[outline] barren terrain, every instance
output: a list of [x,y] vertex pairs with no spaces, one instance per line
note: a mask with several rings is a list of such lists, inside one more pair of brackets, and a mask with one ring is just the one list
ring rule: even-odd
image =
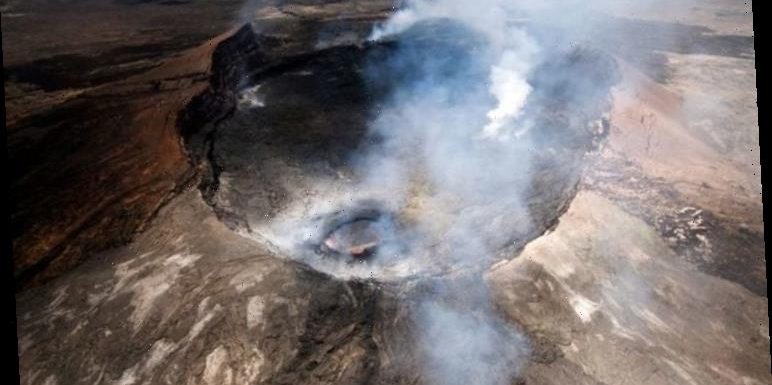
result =
[[[446,287],[462,288],[436,300],[471,314],[493,314],[528,340],[512,384],[769,384],[772,380],[760,174],[751,4],[714,0],[675,3],[671,12],[607,8],[598,26],[574,37],[586,50],[556,54],[555,61],[569,60],[580,73],[568,78],[607,84],[597,102],[581,104],[588,121],[578,122],[556,113],[580,102],[532,107],[546,127],[553,124],[560,135],[533,136],[540,145],[522,212],[502,202],[475,202],[474,210],[457,209],[474,222],[496,253],[477,266],[421,266],[407,273],[337,275],[338,270],[293,253],[275,242],[274,223],[306,217],[316,197],[338,197],[357,178],[347,160],[352,151],[370,148],[364,126],[393,78],[369,79],[361,75],[369,57],[388,57],[392,45],[365,42],[374,24],[393,13],[392,1],[324,1],[256,2],[247,6],[238,1],[2,1],[3,48],[11,183],[20,369],[22,384],[431,384],[415,320],[422,300]],[[440,235],[454,219],[440,216],[419,177],[401,218],[427,218],[437,226],[426,231]],[[448,53],[467,43],[430,24],[403,36]],[[427,254],[445,252],[439,235]],[[525,215],[538,219],[526,226],[521,223]]]

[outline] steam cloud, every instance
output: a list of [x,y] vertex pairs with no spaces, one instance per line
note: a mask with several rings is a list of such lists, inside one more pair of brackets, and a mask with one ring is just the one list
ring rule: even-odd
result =
[[[529,81],[547,56],[518,19],[526,5],[518,1],[494,0],[414,0],[373,30],[368,40],[397,42],[387,55],[377,49],[364,73],[366,81],[389,90],[368,128],[378,144],[349,159],[359,179],[353,186],[335,181],[322,181],[310,187],[315,193],[276,217],[262,235],[268,242],[319,269],[344,277],[404,277],[438,266],[443,273],[473,270],[460,284],[433,286],[435,295],[420,299],[415,319],[421,333],[416,349],[422,353],[426,379],[432,384],[453,384],[504,385],[516,377],[528,350],[528,342],[521,333],[498,316],[491,307],[487,287],[480,271],[492,261],[494,251],[532,229],[531,217],[524,203],[535,155],[532,149],[540,147],[537,123],[529,120],[529,102],[537,92]],[[410,237],[398,236],[409,244],[409,256],[391,258],[402,250],[380,250],[370,265],[341,266],[311,255],[300,246],[323,238],[324,234],[321,218],[362,199],[374,199],[410,222]],[[567,103],[582,106],[592,100],[603,86],[593,84],[592,78],[572,82]],[[548,87],[562,82],[561,61],[552,64],[546,83]],[[577,19],[550,12],[556,23],[569,28]],[[458,298],[471,290],[476,294],[459,302]],[[400,229],[383,229],[384,233]]]
[[511,383],[512,377],[519,370],[527,351],[527,342],[523,336],[508,327],[504,322],[489,310],[473,316],[467,311],[460,311],[432,301],[424,303],[418,316],[418,322],[423,328],[419,343],[426,360],[425,376],[432,384],[455,385],[478,384],[490,385]]
[[[507,1],[487,0],[473,2],[448,0],[432,1],[417,0],[410,3],[384,24],[375,28],[369,39],[377,40],[401,33],[409,33],[410,28],[426,20],[450,19],[482,36],[485,48],[477,52],[481,60],[450,64],[454,66],[472,65],[472,73],[448,70],[434,58],[421,57],[421,53],[408,47],[400,50],[397,60],[421,63],[416,77],[399,88],[395,97],[375,121],[373,129],[386,139],[387,154],[401,154],[406,146],[417,141],[424,144],[417,156],[431,187],[456,199],[456,205],[433,204],[433,209],[452,211],[456,207],[465,214],[454,216],[445,242],[453,245],[443,257],[458,265],[476,264],[491,253],[489,239],[479,236],[480,222],[498,216],[484,209],[485,202],[498,201],[514,212],[523,212],[521,199],[530,161],[529,143],[523,136],[531,122],[518,119],[532,90],[527,79],[539,53],[537,45],[524,31],[508,21],[512,14]],[[481,275],[466,283],[480,287],[472,308],[456,308],[437,298],[423,298],[417,318],[421,335],[419,342],[426,364],[425,377],[433,384],[465,384],[496,385],[509,383],[516,374],[528,349],[526,339],[497,316],[488,306],[490,300]],[[378,166],[388,167],[391,175],[395,172],[394,160],[379,153],[365,163],[365,174],[384,175]],[[487,80],[487,99],[474,83],[476,73],[483,73]],[[470,287],[438,287],[440,296],[454,297],[457,290],[467,291]],[[388,182],[411,180],[409,175],[400,175]],[[396,159],[416,157],[415,152]],[[383,183],[381,179],[365,179],[370,182]],[[495,229],[487,234],[506,233]],[[471,206],[478,206],[475,211],[465,209]],[[482,48],[473,42],[474,50]]]
[[496,62],[490,69],[489,80],[489,92],[497,99],[496,106],[487,113],[488,122],[483,129],[482,136],[486,138],[501,138],[507,136],[506,130],[520,114],[531,88],[527,81],[527,73],[533,66],[538,50],[537,45],[523,30],[512,25],[508,20],[514,11],[510,8],[513,3],[500,0],[485,0],[472,2],[448,0],[435,1],[417,0],[409,3],[408,7],[399,11],[383,25],[376,28],[370,37],[371,40],[378,40],[390,35],[402,32],[421,20],[445,18],[459,21],[483,34],[489,43]]

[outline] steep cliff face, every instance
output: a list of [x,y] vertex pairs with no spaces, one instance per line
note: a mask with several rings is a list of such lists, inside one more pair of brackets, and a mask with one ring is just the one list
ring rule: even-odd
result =
[[[210,38],[227,29],[239,2],[220,2],[202,7],[168,4],[97,4],[86,2],[64,5],[30,2],[23,4],[9,4],[3,18],[4,55],[9,158],[11,162],[12,236],[14,240],[15,277],[19,288],[39,284],[70,269],[95,253],[129,242],[171,197],[192,185],[195,172],[182,145],[177,123],[179,112],[210,85],[212,52],[226,35]],[[194,33],[180,20],[208,10],[213,30],[207,33],[209,26]],[[162,23],[163,27],[148,30],[143,24],[154,21]],[[48,44],[35,43],[38,39],[47,39]],[[119,13],[124,16],[119,21],[113,20]],[[167,34],[159,41],[158,33]]]
[[9,122],[9,154],[13,167],[11,190],[15,206],[12,218],[16,274],[20,286],[41,282],[71,268],[93,253],[128,242],[170,197],[190,185],[193,172],[179,137],[176,123],[178,112],[207,86],[209,62],[212,48],[216,45],[215,41],[184,53],[179,57],[166,62],[154,70],[119,81],[72,91],[74,95],[52,110],[47,110]]

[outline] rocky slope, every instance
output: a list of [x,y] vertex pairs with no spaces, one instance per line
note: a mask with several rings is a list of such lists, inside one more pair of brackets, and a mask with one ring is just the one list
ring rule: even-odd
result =
[[[178,112],[207,86],[210,57],[220,38],[206,42],[206,30],[191,35],[180,23],[168,24],[164,30],[137,34],[123,31],[151,21],[137,19],[141,15],[154,13],[154,9],[97,5],[86,3],[63,5],[31,2],[27,4],[8,3],[3,13],[4,57],[9,158],[11,162],[11,190],[14,207],[12,215],[16,277],[21,287],[45,280],[71,268],[93,253],[125,243],[153,217],[161,205],[189,184],[193,173],[179,139],[176,123]],[[171,9],[162,7],[158,18],[186,17],[187,13],[204,11],[193,8]],[[159,33],[170,32],[163,47],[157,46]],[[128,12],[120,23],[109,22],[123,12]],[[219,14],[231,18],[228,7],[222,7]],[[219,22],[220,31],[227,30],[227,24]],[[33,27],[41,23],[48,26],[45,30]],[[75,25],[88,27],[72,31]],[[106,45],[115,50],[106,54]],[[36,39],[48,39],[45,45]]]

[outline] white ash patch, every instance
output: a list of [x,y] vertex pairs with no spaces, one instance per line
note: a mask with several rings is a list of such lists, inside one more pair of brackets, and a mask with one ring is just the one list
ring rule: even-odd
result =
[[257,348],[252,348],[248,359],[241,359],[240,362],[243,362],[243,369],[238,371],[236,375],[235,382],[237,384],[251,384],[256,382],[261,379],[260,377],[265,360],[263,354]]
[[260,296],[254,296],[249,298],[247,305],[247,327],[251,329],[263,323],[263,317],[265,305],[263,298]]
[[55,320],[63,319],[66,321],[72,321],[75,317],[73,310],[65,305],[66,302],[70,295],[69,291],[70,287],[67,284],[56,287],[54,291],[51,299],[43,311],[44,316],[35,319],[30,323],[35,324],[42,323],[47,324],[50,331],[54,326]]
[[217,348],[207,355],[205,369],[203,375],[203,379],[204,383],[212,385],[225,385],[232,384],[233,376],[233,370],[227,363],[229,357],[228,350],[222,346],[218,346]]
[[210,296],[206,296],[199,304],[197,309],[199,318],[206,313],[209,307],[209,303],[211,299],[211,297]]
[[51,311],[59,310],[60,305],[62,305],[66,299],[68,295],[69,285],[63,285],[56,288],[54,292],[54,295],[51,301],[47,306],[47,309]]
[[[115,267],[114,276],[117,280],[112,290],[113,294],[121,291],[128,283],[131,279],[142,271],[144,266],[141,262],[147,256],[151,255],[151,253],[144,253],[127,261],[119,264]],[[139,266],[134,266],[139,264]]]
[[115,383],[115,385],[131,385],[135,384],[137,380],[136,373],[136,367],[132,367],[123,372],[122,376]]
[[147,359],[145,363],[145,368],[147,369],[154,368],[164,360],[176,347],[176,345],[163,339],[155,342]]
[[698,383],[690,373],[681,366],[670,360],[666,359],[664,360],[670,368],[672,368],[679,377],[686,381],[686,383],[693,385],[697,385]]
[[640,263],[649,262],[652,258],[646,253],[639,248],[637,247],[632,247],[629,253],[630,260],[636,263]]
[[[174,284],[181,271],[185,268],[192,266],[201,256],[196,254],[176,253],[160,261],[154,261],[140,265],[134,268],[130,267],[132,260],[116,266],[115,276],[118,280],[109,298],[113,299],[127,291],[132,294],[131,304],[133,309],[130,318],[136,332],[144,322],[157,300],[163,296]],[[136,278],[146,273],[142,278]]]
[[643,335],[632,327],[627,327],[623,326],[615,316],[611,314],[604,314],[611,322],[613,327],[612,334],[625,339],[632,341],[649,341]]
[[656,329],[656,331],[676,334],[669,325],[654,313],[648,309],[634,309],[633,311],[643,320],[646,322],[650,329]]
[[188,343],[197,338],[199,334],[203,331],[206,326],[214,317],[218,313],[222,310],[222,306],[220,304],[216,304],[212,307],[209,306],[210,298],[206,297],[200,302],[198,309],[198,316],[199,318],[189,331],[185,338]]
[[52,374],[47,377],[43,383],[43,385],[57,385],[58,383],[57,377],[56,376]]
[[574,294],[570,299],[569,302],[577,315],[583,323],[589,323],[592,319],[592,315],[599,309],[599,305],[583,296],[578,294]]
[[260,267],[242,270],[238,273],[230,280],[229,284],[235,288],[239,294],[243,293],[245,290],[249,289],[262,282],[268,272],[264,271],[265,267],[261,266]]
[[99,305],[109,296],[109,292],[92,292],[87,294],[87,300],[86,302],[93,308]]
[[78,322],[73,328],[67,336],[67,338],[71,338],[74,336],[76,336],[79,331],[88,324],[88,319],[84,319],[86,320],[78,321]]
[[37,384],[36,380],[41,373],[41,369],[32,369],[27,372],[21,372],[21,383],[24,384]]
[[[186,337],[187,340],[191,340],[195,339],[214,316],[214,311],[206,314],[203,318],[197,321],[193,326]],[[220,309],[219,305],[215,308],[218,310]]]
[[176,349],[177,345],[164,339],[162,339],[155,342],[151,347],[147,355],[139,362],[133,366],[125,370],[117,382],[118,385],[134,385],[138,380],[138,376],[146,377],[151,372],[172,352]]
[[288,298],[273,294],[266,297],[264,303],[269,302],[273,304],[286,305],[287,311],[288,316],[295,318],[301,314],[298,308],[299,304],[303,306],[307,305],[307,302],[303,300],[295,301],[297,300],[289,300]]

